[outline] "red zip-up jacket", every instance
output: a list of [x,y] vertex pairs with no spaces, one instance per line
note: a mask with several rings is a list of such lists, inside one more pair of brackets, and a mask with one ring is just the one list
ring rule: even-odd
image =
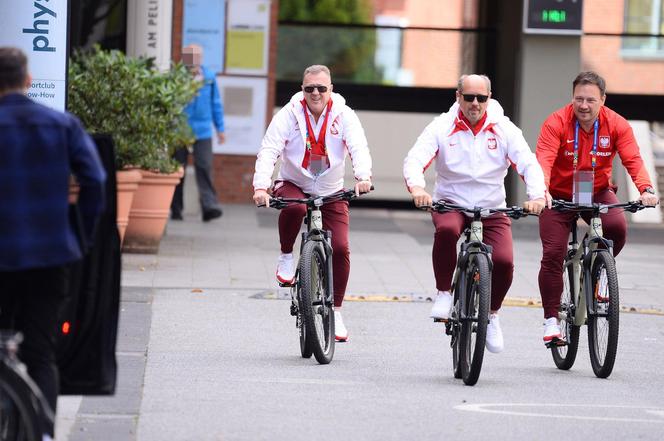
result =
[[[576,121],[572,105],[569,104],[550,115],[542,125],[536,147],[536,156],[544,172],[545,183],[553,198],[572,199],[573,179],[574,136]],[[616,151],[640,193],[652,185],[631,127],[623,117],[605,106],[602,106],[599,113],[599,129],[594,184],[594,194],[611,186],[612,161]],[[579,126],[578,171],[592,171],[591,156],[594,132],[592,128],[588,133]]]

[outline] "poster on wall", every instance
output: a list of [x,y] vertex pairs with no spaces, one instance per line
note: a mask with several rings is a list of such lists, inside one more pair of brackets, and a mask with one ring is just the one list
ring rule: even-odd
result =
[[218,144],[213,136],[214,143],[213,148],[214,153],[229,154],[255,155],[258,151],[266,129],[265,122],[268,82],[267,78],[219,76],[217,80],[224,108],[224,121],[226,140],[225,144]]
[[270,0],[229,0],[228,8],[226,52],[226,74],[267,75],[268,71],[269,30],[270,16]]
[[40,103],[59,110],[65,110],[67,67],[67,30],[68,4],[67,0],[44,2],[30,1],[0,0],[0,46],[13,46],[22,49],[27,55],[29,62],[29,69],[33,79],[32,84],[28,92],[29,97]]
[[183,33],[183,47],[192,44],[196,44],[202,48],[204,53],[203,64],[217,73],[223,72],[224,46],[225,37],[224,29],[226,0],[185,0],[184,4]]

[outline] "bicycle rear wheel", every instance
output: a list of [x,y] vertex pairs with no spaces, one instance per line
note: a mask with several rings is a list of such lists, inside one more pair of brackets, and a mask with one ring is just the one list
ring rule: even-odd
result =
[[298,326],[299,338],[301,354],[302,358],[310,358],[313,353],[310,342],[307,338],[306,329],[303,322],[302,313],[298,311]]
[[486,338],[486,332],[489,318],[490,290],[490,280],[491,276],[487,256],[483,254],[476,254],[469,261],[466,274],[466,293],[465,318],[462,314],[460,341],[461,355],[460,359],[462,378],[466,385],[474,385],[478,381],[482,365]]
[[0,441],[42,441],[41,421],[34,402],[28,387],[18,375],[2,361],[0,361]]
[[558,369],[565,370],[569,370],[573,365],[577,356],[580,330],[579,326],[574,325],[574,319],[577,306],[574,293],[578,287],[579,279],[575,277],[574,268],[575,263],[566,259],[563,266],[565,269],[563,273],[563,290],[561,295],[559,311],[558,317],[560,322],[562,337],[567,343],[566,345],[556,345],[551,347],[552,358]]
[[589,349],[592,368],[596,376],[600,378],[607,378],[611,373],[616,359],[619,331],[619,293],[618,282],[614,259],[607,250],[599,250],[595,257],[591,273],[591,286],[593,295],[591,311],[596,313],[588,315],[588,327]]
[[306,338],[317,361],[321,364],[328,364],[333,359],[335,344],[335,336],[333,304],[328,301],[328,278],[326,257],[321,245],[313,241],[309,241],[303,246],[300,263],[300,304]]

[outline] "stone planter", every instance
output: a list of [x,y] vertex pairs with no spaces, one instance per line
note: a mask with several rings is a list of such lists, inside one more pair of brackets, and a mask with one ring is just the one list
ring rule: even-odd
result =
[[181,168],[178,172],[170,174],[162,174],[148,171],[140,170],[142,177],[134,196],[129,215],[129,222],[126,228],[122,250],[129,253],[156,253],[170,213],[170,206],[176,185],[177,185],[184,172]]

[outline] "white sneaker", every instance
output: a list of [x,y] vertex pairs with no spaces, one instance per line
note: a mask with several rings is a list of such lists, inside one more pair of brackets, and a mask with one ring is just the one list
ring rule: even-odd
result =
[[494,313],[489,315],[489,323],[487,327],[486,342],[486,347],[489,352],[496,353],[500,353],[504,348],[504,341],[502,331],[500,326],[500,322],[498,314]]
[[430,317],[437,319],[448,319],[451,311],[453,301],[453,297],[449,291],[439,291],[435,299],[434,304],[431,310]]
[[346,342],[349,336],[347,328],[345,327],[341,313],[339,310],[334,310],[335,328],[335,340],[338,342]]
[[559,340],[562,339],[562,335],[560,326],[556,317],[550,317],[545,320],[544,325],[544,335],[543,339],[545,344],[555,340]]
[[278,262],[276,273],[276,277],[278,282],[284,285],[290,285],[294,282],[295,274],[295,264],[294,259],[292,253],[285,254],[281,253],[279,257]]

